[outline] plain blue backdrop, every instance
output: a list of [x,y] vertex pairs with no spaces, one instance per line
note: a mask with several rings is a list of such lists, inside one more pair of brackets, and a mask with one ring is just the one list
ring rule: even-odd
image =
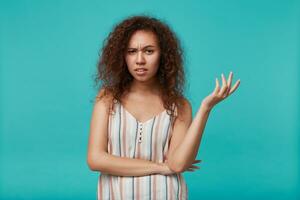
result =
[[241,84],[237,91],[224,101],[217,105],[211,113],[202,139],[197,158],[202,160],[199,171],[183,173],[186,180],[191,200],[204,199],[295,199],[299,198],[299,155],[300,151],[299,134],[299,114],[300,2],[295,0],[260,0],[244,1],[235,0],[167,1],[85,1],[57,0],[53,1],[23,0],[0,1],[1,28],[0,37],[0,161],[0,199],[96,199],[96,186],[99,173],[90,171],[86,163],[88,136],[94,95],[98,92],[93,87],[93,78],[102,42],[115,24],[128,16],[138,14],[148,14],[163,20],[169,24],[181,40],[185,53],[185,65],[187,81],[185,94],[191,103],[195,114],[203,98],[213,91],[216,77],[221,78],[221,72],[228,76],[231,70],[234,74],[234,82],[241,78]]

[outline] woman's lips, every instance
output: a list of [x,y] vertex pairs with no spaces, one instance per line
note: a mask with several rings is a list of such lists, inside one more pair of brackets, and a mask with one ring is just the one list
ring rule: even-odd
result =
[[135,70],[137,75],[145,75],[147,71],[147,69],[141,68]]

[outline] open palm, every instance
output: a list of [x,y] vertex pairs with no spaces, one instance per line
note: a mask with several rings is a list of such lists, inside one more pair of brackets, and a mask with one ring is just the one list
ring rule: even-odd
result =
[[226,98],[234,92],[238,87],[240,83],[240,79],[235,83],[233,87],[231,87],[231,85],[233,74],[234,73],[230,72],[227,82],[222,72],[221,78],[222,76],[222,88],[220,88],[218,79],[216,77],[216,86],[213,92],[205,98],[203,99],[202,104],[208,108],[208,109],[212,109],[215,105]]

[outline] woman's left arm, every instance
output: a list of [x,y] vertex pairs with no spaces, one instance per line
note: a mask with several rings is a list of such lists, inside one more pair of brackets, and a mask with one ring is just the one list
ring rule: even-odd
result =
[[170,169],[176,173],[180,173],[186,170],[190,166],[192,165],[196,158],[199,147],[205,127],[207,121],[211,110],[218,103],[223,100],[235,91],[238,87],[240,83],[239,79],[231,89],[231,84],[233,73],[231,72],[227,81],[222,73],[222,88],[220,89],[218,80],[216,77],[216,86],[214,91],[208,96],[203,100],[197,113],[192,122],[192,111],[191,106],[187,100],[186,101],[181,117],[184,120],[177,119],[175,120],[173,132],[170,145],[169,150],[167,157],[167,162]]

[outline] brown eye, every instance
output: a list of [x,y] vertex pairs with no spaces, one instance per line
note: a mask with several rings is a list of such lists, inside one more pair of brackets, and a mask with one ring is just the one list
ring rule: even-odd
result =
[[128,50],[128,52],[127,50],[128,54],[132,54],[136,51],[134,50]]
[[155,51],[153,50],[146,50],[147,55],[148,54],[151,54]]

